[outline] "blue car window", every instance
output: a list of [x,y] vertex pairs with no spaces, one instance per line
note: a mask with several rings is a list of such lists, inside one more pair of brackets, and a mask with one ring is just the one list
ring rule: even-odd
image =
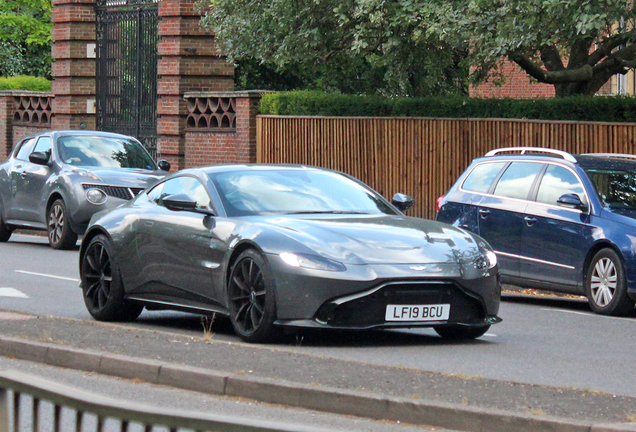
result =
[[599,197],[605,207],[613,210],[628,209],[632,209],[636,208],[636,172],[630,171],[592,169],[587,171],[588,176],[593,183]]
[[494,191],[495,195],[512,198],[527,199],[530,190],[537,174],[544,164],[527,162],[513,162],[506,170],[499,181]]
[[541,181],[537,196],[537,201],[543,203],[556,205],[559,198],[565,194],[577,194],[582,201],[584,198],[584,191],[576,176],[570,171],[563,167],[551,165],[547,169]]
[[17,159],[26,161],[27,159],[28,161],[28,156],[31,152],[31,150],[36,139],[32,138],[23,142],[18,150],[18,151],[15,157]]
[[506,162],[498,162],[494,163],[486,163],[477,165],[467,177],[462,186],[464,190],[484,193],[488,192],[492,183],[500,171],[505,166]]

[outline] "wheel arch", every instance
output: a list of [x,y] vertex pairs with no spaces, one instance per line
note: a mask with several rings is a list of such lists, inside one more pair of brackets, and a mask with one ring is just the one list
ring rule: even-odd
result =
[[255,243],[251,241],[242,241],[234,247],[228,260],[227,267],[225,272],[224,283],[225,292],[227,292],[227,289],[232,268],[234,264],[240,255],[245,251],[249,249],[253,249],[260,253],[260,254],[265,255],[262,249]]
[[625,268],[625,260],[622,253],[619,248],[608,240],[604,240],[596,243],[590,248],[585,258],[583,269],[583,285],[585,285],[592,260],[599,251],[603,249],[612,249],[618,256],[621,261],[623,268]]
[[108,239],[112,241],[111,237],[106,230],[99,226],[95,226],[89,231],[85,234],[82,240],[80,247],[79,259],[80,267],[87,248],[92,239],[101,234],[105,235]]

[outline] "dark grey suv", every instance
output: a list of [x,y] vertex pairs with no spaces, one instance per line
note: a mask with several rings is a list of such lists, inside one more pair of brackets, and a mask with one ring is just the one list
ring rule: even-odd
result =
[[0,242],[8,241],[14,228],[47,229],[50,246],[57,249],[67,249],[74,246],[79,235],[83,234],[92,215],[99,211],[114,208],[132,199],[141,191],[166,176],[170,167],[168,161],[161,161],[158,166],[140,142],[130,136],[94,131],[49,131],[25,137],[17,144],[6,162],[0,165]]
[[538,148],[507,148],[492,151],[473,162],[439,203],[438,220],[472,231],[488,241],[498,256],[502,281],[517,285],[587,296],[591,307],[597,314],[626,315],[633,311],[636,298],[636,156],[612,154],[573,155],[561,151]]

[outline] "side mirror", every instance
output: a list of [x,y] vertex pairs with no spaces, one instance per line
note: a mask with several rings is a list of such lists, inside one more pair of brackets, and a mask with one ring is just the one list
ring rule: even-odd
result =
[[39,152],[34,152],[30,154],[28,158],[30,162],[39,165],[47,165],[49,161],[49,153],[45,152],[43,152],[37,151]]
[[564,194],[557,200],[557,204],[567,207],[578,209],[582,211],[586,211],[588,207],[581,200],[578,194]]
[[170,163],[166,160],[162,159],[163,160],[158,161],[158,165],[159,169],[165,171],[169,171],[171,167]]
[[215,215],[211,210],[197,208],[197,203],[195,199],[186,194],[177,194],[164,197],[161,200],[161,204],[168,209],[174,211],[187,211],[209,215]]
[[392,204],[396,207],[402,212],[408,210],[414,206],[415,202],[414,198],[404,194],[400,193],[396,193],[392,199]]

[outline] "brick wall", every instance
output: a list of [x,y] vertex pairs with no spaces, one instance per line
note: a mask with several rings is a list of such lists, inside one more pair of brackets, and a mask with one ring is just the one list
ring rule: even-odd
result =
[[490,82],[485,82],[478,86],[470,88],[469,93],[471,97],[498,98],[530,99],[533,98],[549,98],[555,96],[554,86],[531,81],[529,75],[517,65],[511,62],[507,62],[501,67],[506,79],[502,86],[497,86]]
[[197,92],[195,93],[186,93],[185,98],[188,114],[186,121],[186,130],[184,150],[184,163],[186,168],[210,165],[220,163],[256,163],[256,118],[261,96],[261,92]]
[[34,133],[46,130],[51,129],[51,122],[53,115],[51,109],[53,94],[48,92],[16,91],[0,91],[0,160],[4,160],[12,150],[15,143],[25,136]]

